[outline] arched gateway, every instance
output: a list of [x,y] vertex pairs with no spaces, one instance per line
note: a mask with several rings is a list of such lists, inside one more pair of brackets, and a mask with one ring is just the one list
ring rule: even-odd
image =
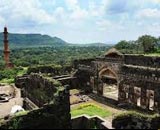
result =
[[103,92],[103,96],[109,98],[116,100],[118,100],[118,77],[116,73],[117,72],[115,72],[109,68],[103,68],[99,73],[99,78],[101,81],[101,86],[103,89],[102,88]]
[[123,54],[122,54],[114,48],[111,49],[105,53],[104,58],[100,61],[94,62],[98,64],[99,68],[98,71],[99,69],[97,76],[98,74],[98,83],[100,83],[96,86],[98,87],[97,89],[102,96],[118,101],[118,86],[119,78],[118,74],[121,66],[121,61],[123,57]]

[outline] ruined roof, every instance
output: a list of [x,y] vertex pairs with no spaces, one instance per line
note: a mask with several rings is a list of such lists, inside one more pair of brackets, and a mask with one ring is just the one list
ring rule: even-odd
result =
[[106,52],[105,55],[106,56],[116,56],[114,55],[119,56],[124,55],[117,50],[118,49],[112,48]]

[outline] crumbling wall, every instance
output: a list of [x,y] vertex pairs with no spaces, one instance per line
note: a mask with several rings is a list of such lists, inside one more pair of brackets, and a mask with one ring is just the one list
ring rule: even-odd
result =
[[137,100],[140,99],[140,102],[139,107],[140,107],[146,110],[149,110],[151,97],[152,97],[154,107],[153,105],[153,110],[159,112],[160,112],[160,93],[159,95],[160,87],[159,89],[160,83],[160,70],[156,68],[143,67],[139,66],[128,65],[124,65],[121,70],[120,80],[119,87],[119,102],[122,103],[127,103],[137,106]]
[[67,65],[63,66],[58,65],[60,66],[56,65],[58,66],[44,65],[43,66],[39,66],[31,67],[28,68],[27,74],[36,73],[48,73],[46,74],[50,73],[52,76],[57,75],[67,74],[71,73],[73,67],[71,66],[65,66]]
[[[109,55],[105,55],[105,57],[101,57],[91,60],[87,60],[75,61],[76,65],[75,65],[78,69],[77,76],[77,87],[80,88],[90,88],[92,89],[90,90],[99,95],[103,95],[103,85],[104,81],[102,80],[103,74],[104,73],[106,78],[111,78],[110,77],[110,75],[114,75],[115,81],[118,83],[116,83],[119,90],[118,95],[118,100],[120,104],[125,104],[123,103],[129,104],[132,106],[143,108],[143,109],[148,110],[152,109],[156,111],[160,112],[160,93],[159,95],[160,87],[159,89],[160,83],[160,57],[154,57],[139,55],[120,55],[117,53],[115,53],[119,56]],[[110,81],[107,79],[106,82]],[[88,87],[86,87],[87,85],[88,83]],[[153,105],[150,104],[152,103]]]
[[[22,94],[24,98],[26,97],[28,98],[38,106],[40,107],[44,105],[45,104],[49,104],[49,103],[54,101],[55,94],[56,94],[62,89],[63,91],[64,87],[61,84],[61,83],[56,80],[55,80],[50,77],[45,77],[41,75],[37,74],[30,74],[32,75],[25,76],[23,80],[22,81],[21,79],[22,83],[17,83],[19,81],[21,81],[17,79],[16,85],[17,84],[21,84]],[[23,77],[19,78],[22,79],[22,78]]]
[[[114,74],[114,76],[116,80],[117,84],[118,84],[120,77],[119,72],[120,74],[121,68],[121,67],[123,64],[123,56],[116,58],[118,57],[111,57],[107,56],[103,58],[98,58],[94,61],[91,63],[93,63],[92,66],[94,68],[93,71],[94,74],[93,79],[92,88],[94,88],[94,89],[97,93],[99,95],[103,95],[103,84],[104,82],[102,78],[103,75],[100,75],[108,71],[110,73]],[[110,76],[109,74],[108,76]]]
[[75,81],[71,83],[74,84],[75,88],[78,89],[85,90],[85,92],[91,92],[92,90],[90,83],[90,79],[91,81],[90,76],[91,76],[90,72],[89,72],[85,70],[80,70],[80,69],[74,74],[74,78],[75,77],[77,78],[74,80]]
[[70,129],[71,127],[71,122],[70,109],[70,105],[68,101],[69,99],[69,94],[64,91],[62,91],[58,94],[60,95],[56,97],[55,100],[54,104],[46,105],[45,104],[42,108],[31,111],[23,115],[9,118],[9,119],[0,125],[0,128],[3,129],[41,129]]
[[83,116],[80,116],[72,118],[72,129],[113,129],[110,123],[103,119],[103,118],[96,116],[90,117],[86,115],[81,115]]
[[111,70],[117,74],[117,76],[121,68],[123,61],[123,57],[119,58],[116,58],[106,57],[104,58],[100,58],[95,60],[94,62],[94,66],[96,70],[95,69],[95,73],[97,69],[98,71],[98,73],[102,70],[107,68]]
[[19,116],[10,117],[8,120],[3,121],[2,125],[0,125],[0,128],[6,129],[10,128],[17,129],[43,129],[41,128],[48,129],[67,129],[71,128],[71,124],[70,105],[69,92],[68,88],[63,87],[60,83],[56,83],[56,80],[50,79],[52,78],[47,78],[37,74],[33,74],[26,76],[20,80],[16,80],[17,82],[19,81],[20,82],[21,80],[21,83],[17,83],[22,90],[23,92],[23,96],[24,98],[28,98],[34,103],[41,108],[33,110],[32,110],[23,114]]
[[134,112],[128,112],[130,113],[121,114],[115,117],[112,122],[112,126],[117,129],[159,129],[160,127],[160,123],[159,125],[160,120],[160,116],[158,115],[149,116],[142,114],[141,114]]
[[93,59],[75,60],[74,63],[75,69],[77,69],[77,71],[74,76],[75,77],[77,78],[77,86],[75,87],[82,89],[89,91],[89,92],[96,91],[98,95],[103,95],[103,82],[100,76],[100,72],[104,70],[105,69],[107,69],[111,71],[116,74],[117,81],[118,83],[119,78],[119,74],[123,61],[123,56],[115,57],[105,56],[107,57],[102,57],[94,59]]
[[143,66],[156,68],[160,68],[160,57],[155,57],[140,55],[125,55],[124,58],[124,63],[127,64],[138,66]]
[[89,59],[85,59],[75,60],[73,62],[73,67],[76,69],[80,68],[79,67],[79,65],[91,66],[91,62],[95,60],[96,59],[91,59],[93,58]]

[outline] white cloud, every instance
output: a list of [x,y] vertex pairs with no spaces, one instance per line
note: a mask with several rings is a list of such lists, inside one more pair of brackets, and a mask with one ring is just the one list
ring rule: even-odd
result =
[[108,33],[112,38],[121,37],[123,33],[125,37],[129,37],[130,34],[134,35],[134,33],[138,35],[138,32],[148,32],[148,30],[158,32],[159,27],[160,11],[160,3],[159,5],[160,0],[99,0],[86,0],[86,6],[84,3],[85,0],[63,0],[64,2],[60,0],[0,0],[0,25],[5,24],[9,25],[11,31],[13,28],[13,32],[26,32],[52,33],[54,35],[59,35],[63,34],[66,38],[68,35],[70,30],[70,39],[73,39],[77,41],[83,39],[81,38],[77,39],[73,38],[73,34],[78,36],[83,35],[90,35],[89,37],[95,38],[95,33],[96,31],[97,37],[101,37],[106,38],[106,33]]
[[89,13],[85,10],[81,9],[78,9],[74,11],[70,16],[70,18],[77,21],[78,20],[82,20],[82,21],[87,18],[88,14]]
[[54,16],[60,19],[60,20],[64,20],[64,19],[66,15],[66,13],[63,7],[57,7],[55,10],[53,15],[56,15]]
[[65,0],[66,6],[67,4],[67,9],[69,10],[68,14],[67,14],[69,18],[72,22],[75,21],[75,22],[79,21],[83,21],[86,20],[86,19],[88,15],[88,11],[85,9],[81,8],[78,0]]
[[159,2],[160,4],[160,0],[151,0],[154,2],[158,4]]
[[66,6],[67,4],[68,9],[73,11],[79,9],[79,5],[77,0],[65,0]]
[[8,24],[16,24],[18,23],[24,25],[22,24],[27,24],[27,22],[32,23],[36,25],[47,24],[53,24],[55,22],[55,18],[51,15],[47,13],[44,9],[41,8],[41,4],[39,0],[30,0],[24,1],[18,0],[14,0],[14,3],[13,0],[1,0],[0,4],[0,8],[1,6],[4,7],[0,9],[0,15],[5,19]]
[[0,24],[3,25],[5,24],[5,19],[4,18],[0,16]]
[[99,20],[101,21],[97,21],[96,23],[100,31],[101,29],[101,31],[108,30],[106,29],[112,26],[112,23],[110,21],[106,20]]
[[88,11],[90,15],[90,16],[95,17],[103,17],[103,16],[105,13],[105,4],[106,6],[105,1],[100,2],[100,3],[98,6],[96,2],[91,0],[90,2],[89,0],[89,6],[88,4],[89,10]]
[[141,19],[146,18],[154,18],[159,19],[160,17],[160,9],[159,11],[156,7],[155,9],[148,8],[146,9],[140,10],[137,14],[138,19],[139,18],[143,18]]

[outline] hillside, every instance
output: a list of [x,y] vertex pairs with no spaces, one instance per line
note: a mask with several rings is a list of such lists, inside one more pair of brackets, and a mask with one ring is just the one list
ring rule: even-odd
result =
[[[9,41],[10,48],[22,48],[39,47],[48,47],[65,46],[69,46],[86,47],[104,47],[111,46],[110,44],[102,43],[92,43],[80,44],[68,43],[61,39],[57,37],[52,37],[48,35],[36,34],[23,34],[9,33],[8,39]],[[3,33],[0,33],[0,50],[4,49],[3,48]]]
[[[62,46],[68,43],[66,43],[66,42],[61,39],[57,37],[52,37],[47,35],[35,34],[16,34],[10,33],[9,36],[9,42],[11,47],[34,47],[38,46],[36,47],[43,46]],[[0,33],[0,47],[4,46],[3,45],[3,33]]]

